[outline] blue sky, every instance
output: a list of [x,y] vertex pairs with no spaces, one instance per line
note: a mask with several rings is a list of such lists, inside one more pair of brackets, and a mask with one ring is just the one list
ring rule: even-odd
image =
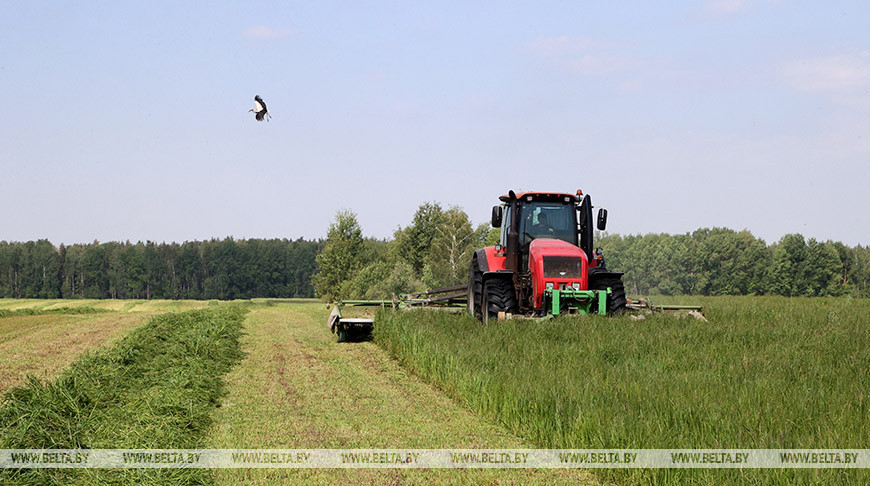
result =
[[[338,208],[355,210],[366,235],[388,238],[425,200],[463,207],[475,223],[486,221],[498,196],[509,190],[583,190],[610,211],[609,230],[616,233],[685,232],[715,225],[748,230],[770,243],[791,232],[854,244],[870,244],[870,55],[870,6],[865,2],[811,2],[716,0],[707,2],[359,2],[93,2],[2,2],[0,15],[0,240],[49,239],[55,243],[125,240],[181,241],[213,238],[323,237]],[[274,118],[259,124],[248,111],[255,93],[263,96]]]

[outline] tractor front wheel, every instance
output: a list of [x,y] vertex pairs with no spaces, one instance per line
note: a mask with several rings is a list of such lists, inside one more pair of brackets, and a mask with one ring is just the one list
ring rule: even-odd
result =
[[627,301],[624,286],[620,276],[600,275],[596,276],[596,269],[599,272],[607,272],[606,269],[591,268],[589,274],[589,288],[593,290],[602,290],[611,289],[611,293],[607,297],[607,303],[606,307],[608,316],[616,316],[625,313]]
[[487,322],[490,319],[497,318],[499,312],[515,313],[517,308],[516,296],[513,283],[510,279],[502,278],[490,278],[483,284],[483,296],[481,308],[481,314],[483,322]]

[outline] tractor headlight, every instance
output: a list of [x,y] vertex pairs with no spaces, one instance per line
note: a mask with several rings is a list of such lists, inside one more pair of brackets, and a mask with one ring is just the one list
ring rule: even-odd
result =
[[551,290],[555,289],[554,288],[554,284],[551,282],[547,282],[546,285],[546,289]]
[[575,290],[579,291],[580,289],[580,283],[576,282],[572,284],[572,288]]

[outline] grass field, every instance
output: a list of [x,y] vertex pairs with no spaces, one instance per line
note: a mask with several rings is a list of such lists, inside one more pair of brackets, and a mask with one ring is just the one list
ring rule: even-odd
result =
[[10,388],[24,384],[27,376],[31,375],[43,381],[51,379],[86,351],[112,343],[159,313],[183,311],[207,307],[217,302],[158,300],[37,299],[0,299],[0,397]]
[[[547,448],[866,448],[870,434],[870,396],[870,300],[736,297],[696,299],[706,306],[710,322],[659,316],[640,321],[594,317],[537,322],[516,320],[483,325],[471,318],[423,311],[403,313],[381,312],[374,338],[411,370],[468,405],[471,410],[502,424],[520,436]],[[870,479],[865,472],[775,470],[771,471],[673,470],[605,472],[605,476],[618,482],[694,482],[716,484],[748,480],[783,484],[828,482],[865,484]]]
[[[346,448],[360,447],[427,448],[455,447],[484,448],[526,448],[532,446],[501,427],[482,419],[398,366],[382,349],[370,342],[338,345],[326,329],[326,306],[315,301],[257,299],[239,306],[249,310],[238,349],[245,356],[228,374],[225,361],[201,366],[187,360],[184,353],[210,327],[193,313],[168,313],[131,332],[127,338],[99,350],[96,355],[85,354],[52,383],[32,383],[12,393],[0,411],[0,447],[55,447]],[[44,470],[24,474],[0,472],[0,482],[60,484],[122,483],[253,484],[598,484],[591,474],[575,470],[347,470],[229,469],[225,470],[162,471]],[[68,301],[51,303],[37,302],[11,305],[19,311],[38,314],[0,318],[0,329],[7,328],[12,337],[12,322],[23,319],[51,319],[51,330],[95,323],[89,319],[150,318],[127,307],[122,311],[94,314],[56,314],[57,309],[84,309]],[[178,399],[199,403],[195,417],[188,417],[178,406]],[[231,351],[218,354],[233,358],[232,334],[215,344]],[[32,354],[24,360],[33,364],[45,364],[45,356]],[[194,302],[163,306],[163,310],[203,305]],[[136,359],[123,359],[132,347],[141,348]],[[186,393],[190,382],[203,382],[193,388],[204,393]],[[209,312],[233,306],[209,306]],[[204,352],[201,360],[215,354]]]
[[0,311],[6,310],[11,311],[32,310],[38,312],[68,309],[88,308],[100,311],[136,312],[156,313],[185,311],[207,307],[214,301],[176,300],[114,300],[108,299],[104,300],[96,299],[0,299]]
[[[870,436],[868,405],[870,354],[870,300],[723,297],[658,299],[671,302],[699,302],[707,307],[709,322],[656,316],[642,321],[593,317],[481,324],[468,316],[435,312],[383,312],[378,317],[374,342],[336,343],[325,326],[327,310],[317,301],[261,299],[231,303],[184,301],[0,301],[0,384],[20,385],[28,372],[40,378],[7,395],[0,409],[0,447],[393,448],[865,448]],[[97,470],[0,474],[0,482],[65,484],[166,482],[196,484],[425,484],[569,484],[613,481],[619,484],[678,483],[866,484],[870,479],[865,471],[801,470],[596,470],[594,474],[575,470],[358,470],[228,469],[224,470],[114,472]]]
[[[243,362],[228,374],[228,394],[215,415],[215,425],[208,436],[208,448],[438,448],[448,447],[489,448],[522,448],[531,446],[498,426],[481,419],[403,369],[382,350],[371,342],[337,344],[325,325],[328,312],[322,303],[281,303],[271,306],[255,305],[246,321],[243,345],[247,355]],[[589,473],[567,470],[387,470],[223,469],[214,472],[218,484],[475,484],[574,484],[591,482]]]
[[68,366],[85,351],[104,345],[110,344],[146,321],[149,316],[145,314],[94,313],[74,315],[56,314],[12,316],[0,319],[0,395],[11,388],[25,383],[28,374],[44,381],[54,378],[59,372]]
[[[31,380],[27,386],[11,390],[0,410],[0,449],[24,448],[95,449],[118,448],[201,448],[201,439],[212,422],[212,413],[223,392],[222,375],[242,357],[239,339],[245,309],[241,306],[219,306],[212,308],[157,316],[113,345],[83,356],[55,380],[48,383]],[[114,483],[141,484],[201,484],[209,479],[209,471],[201,469],[50,469],[24,470],[0,469],[0,484],[91,484]]]

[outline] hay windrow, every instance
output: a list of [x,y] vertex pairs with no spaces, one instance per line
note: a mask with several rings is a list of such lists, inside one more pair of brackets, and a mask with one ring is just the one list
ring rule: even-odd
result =
[[[10,390],[0,411],[0,448],[196,448],[211,421],[211,413],[224,392],[223,375],[244,356],[239,343],[243,318],[247,310],[239,306],[220,306],[214,308],[156,316],[148,323],[112,346],[82,357],[53,382],[44,384],[32,379],[27,386]],[[0,473],[0,482],[63,484],[74,482],[152,483],[157,482],[195,484],[208,482],[210,473],[206,470],[157,469],[117,470],[42,470],[5,470]]]

